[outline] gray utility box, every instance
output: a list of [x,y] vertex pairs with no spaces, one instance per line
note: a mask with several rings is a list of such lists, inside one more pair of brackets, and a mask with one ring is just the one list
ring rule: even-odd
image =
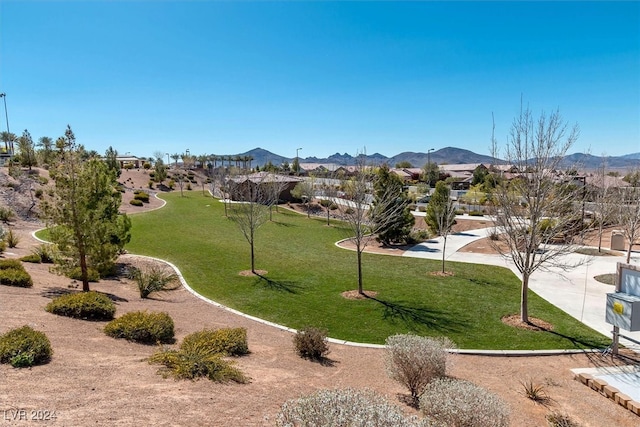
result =
[[606,317],[606,322],[625,330],[630,331],[640,331],[640,297],[621,292],[607,294]]

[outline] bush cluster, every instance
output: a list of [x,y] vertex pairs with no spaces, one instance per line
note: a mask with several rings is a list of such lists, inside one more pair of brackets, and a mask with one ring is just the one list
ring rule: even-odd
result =
[[[216,382],[230,382],[245,383],[249,380],[242,372],[233,366],[233,362],[224,359],[225,353],[220,352],[220,348],[241,348],[242,345],[227,343],[218,341],[227,333],[222,333],[212,340],[211,331],[205,330],[186,336],[178,350],[164,349],[152,355],[149,359],[149,363],[164,365],[158,370],[164,377],[171,376],[177,379],[195,379],[204,377]],[[233,341],[238,338],[238,334],[230,333],[228,338]],[[245,339],[244,353],[248,352]],[[246,337],[246,330],[239,334]],[[213,340],[216,345],[211,345]]]
[[134,206],[143,206],[143,202],[141,200],[135,199],[131,199],[129,203]]
[[173,342],[174,334],[174,323],[171,317],[167,313],[161,312],[155,312],[149,313],[142,311],[131,312],[111,321],[105,326],[104,331],[107,335],[116,338],[123,338],[127,340],[146,344],[167,343]]
[[384,358],[385,366],[388,376],[408,388],[415,403],[417,403],[419,397],[429,383],[438,378],[444,377],[446,370],[446,365],[448,354],[447,349],[455,346],[448,338],[431,338],[408,334],[398,334],[387,338]]
[[20,240],[18,236],[11,229],[6,233],[5,240],[9,248],[16,248]]
[[324,329],[312,327],[306,327],[296,332],[293,340],[296,351],[300,357],[318,361],[324,359],[329,352],[329,349],[327,341],[327,331]]
[[41,263],[41,257],[36,254],[32,254],[34,253],[27,255],[26,255],[20,258],[21,261],[31,263]]
[[549,427],[579,427],[579,424],[566,414],[562,414],[557,412],[552,412],[546,416],[547,424],[548,422]]
[[433,381],[427,386],[420,398],[420,409],[427,418],[451,426],[498,427],[509,427],[509,411],[507,405],[498,397],[486,390],[468,381],[449,378],[441,378]]
[[145,192],[137,190],[134,193],[134,200],[139,200],[143,202],[144,203],[149,203],[149,194]]
[[367,427],[371,426],[380,427],[425,427],[429,425],[415,417],[407,418],[399,407],[391,404],[381,396],[369,390],[342,389],[334,390],[321,390],[311,395],[297,399],[285,402],[277,415],[276,425],[280,427],[312,426],[317,427],[349,426],[354,427]]
[[45,308],[45,310],[54,314],[75,318],[90,320],[112,320],[115,313],[115,305],[109,297],[101,293],[92,291],[90,292],[85,292],[63,295],[52,300]]
[[27,367],[47,362],[51,358],[52,352],[50,342],[44,333],[35,330],[30,327],[25,325],[25,326],[11,330],[0,336],[0,363],[9,363],[14,367]]
[[0,261],[0,285],[19,287],[31,287],[34,285],[31,277],[19,260],[15,259],[5,259]]
[[240,356],[248,353],[247,333],[245,328],[224,328],[215,330],[206,329],[191,334],[185,337],[181,346],[190,346],[195,347],[199,345],[204,345],[216,352],[228,356]]

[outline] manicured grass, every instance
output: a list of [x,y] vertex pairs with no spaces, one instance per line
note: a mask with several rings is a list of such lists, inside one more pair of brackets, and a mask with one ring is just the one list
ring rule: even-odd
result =
[[515,329],[501,323],[501,316],[519,312],[520,282],[511,271],[499,267],[448,262],[447,269],[456,272],[452,277],[436,277],[426,273],[440,269],[440,261],[379,255],[363,254],[364,289],[378,291],[376,299],[350,300],[342,298],[341,292],[357,288],[356,253],[335,247],[336,241],[349,235],[339,222],[328,228],[325,219],[312,219],[281,209],[274,219],[258,229],[256,247],[256,268],[269,271],[265,278],[239,276],[239,272],[250,268],[249,247],[235,223],[224,216],[224,204],[198,193],[188,193],[186,197],[175,194],[163,194],[168,204],[162,209],[132,217],[132,241],[126,248],[132,252],[166,259],[177,265],[190,285],[198,292],[218,302],[252,315],[295,328],[310,326],[327,328],[330,337],[360,342],[383,343],[388,335],[408,332],[432,336],[448,336],[461,348],[508,349],[536,349],[598,347],[607,345],[609,340],[530,292],[530,315],[551,322],[555,328],[553,332],[538,332]]

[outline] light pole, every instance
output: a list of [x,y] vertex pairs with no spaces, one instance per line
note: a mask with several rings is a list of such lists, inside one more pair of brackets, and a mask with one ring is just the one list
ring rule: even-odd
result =
[[430,153],[435,150],[433,148],[429,148],[427,152],[428,157],[427,166],[427,180],[429,188],[431,188],[431,168]]
[[297,148],[296,151],[296,174],[299,175],[300,164],[299,163],[299,154],[298,156],[299,150],[302,150],[302,148]]
[[[0,93],[0,97],[2,97],[4,102],[5,115],[7,131],[7,134],[10,134],[8,118],[8,115],[6,103],[6,93]],[[10,158],[11,157],[13,156],[13,141],[7,141]]]
[[187,168],[186,167],[185,160],[191,160],[190,159],[190,150],[188,149],[186,149],[185,154],[186,154],[185,159],[184,161],[183,159],[183,167]]
[[165,153],[167,157],[167,167],[170,167],[170,157],[169,153]]

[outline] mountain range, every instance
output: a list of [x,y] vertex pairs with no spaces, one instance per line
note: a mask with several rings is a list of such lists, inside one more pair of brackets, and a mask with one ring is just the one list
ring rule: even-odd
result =
[[[385,163],[392,167],[401,162],[408,162],[414,167],[422,167],[429,161],[439,164],[462,164],[481,163],[488,164],[505,163],[505,161],[486,155],[481,155],[468,150],[452,147],[446,147],[429,153],[413,152],[402,152],[392,157],[388,157],[378,153],[366,155],[367,163],[377,165]],[[576,153],[565,156],[562,163],[563,167],[569,168],[579,164],[579,169],[594,170],[602,166],[603,158],[599,156],[595,156],[588,154]],[[294,158],[281,156],[261,148],[256,148],[238,155],[243,156],[249,156],[253,158],[252,165],[262,166],[270,162],[276,166],[285,162],[292,163]],[[640,152],[626,155],[606,158],[606,168],[612,170],[626,170],[640,167]],[[355,165],[357,158],[347,154],[336,153],[326,158],[308,157],[300,157],[300,163],[331,163],[341,165]]]

